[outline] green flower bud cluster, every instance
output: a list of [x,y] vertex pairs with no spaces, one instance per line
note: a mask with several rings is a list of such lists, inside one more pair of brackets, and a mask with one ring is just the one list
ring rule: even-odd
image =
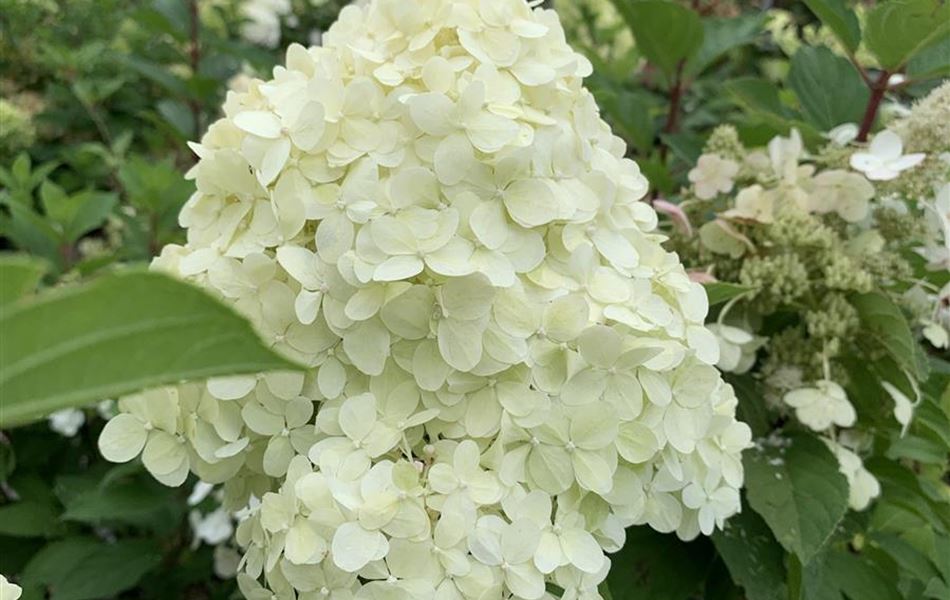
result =
[[796,253],[783,253],[774,255],[754,256],[746,259],[742,265],[739,275],[740,283],[755,290],[755,296],[762,306],[762,313],[772,312],[778,305],[794,303],[810,289],[808,269]]
[[796,375],[800,374],[802,382],[822,378],[823,371],[822,346],[819,340],[809,338],[804,325],[797,325],[783,330],[773,335],[767,345],[767,356],[763,364],[763,375],[767,381],[773,378],[779,379],[771,384],[780,389],[787,385],[789,389],[794,389],[796,384],[800,385],[801,381],[795,381],[796,377],[789,381],[784,381],[791,374],[786,371],[791,367]]
[[837,252],[832,252],[824,255],[825,261],[822,265],[825,285],[831,289],[844,291],[867,292],[871,290],[874,284],[871,274],[862,269],[859,261],[845,254]]
[[857,311],[842,294],[828,294],[822,301],[818,307],[805,313],[805,322],[809,336],[835,346],[828,349],[829,358],[836,355],[841,339],[847,339],[858,327],[860,322]]
[[814,160],[827,169],[833,169],[850,170],[850,158],[854,151],[852,147],[837,145],[839,144],[829,143],[820,148]]
[[768,226],[758,228],[761,233],[761,241],[782,247],[797,249],[830,249],[839,245],[839,241],[835,231],[820,219],[801,210],[788,202],[780,206],[775,222]]
[[868,273],[873,281],[878,282],[878,286],[883,282],[888,283],[909,280],[913,275],[913,269],[910,263],[897,251],[888,249],[861,257],[863,267]]
[[924,220],[907,210],[902,210],[893,206],[880,206],[873,212],[876,228],[886,241],[899,243],[907,240],[922,239],[926,236],[926,224]]
[[746,149],[740,141],[737,130],[734,126],[727,124],[723,124],[716,127],[708,138],[704,148],[704,154],[716,154],[725,159],[729,159],[741,162],[746,153]]

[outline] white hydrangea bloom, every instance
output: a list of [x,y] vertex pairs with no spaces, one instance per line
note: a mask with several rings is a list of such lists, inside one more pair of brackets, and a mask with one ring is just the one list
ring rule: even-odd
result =
[[733,188],[735,178],[739,170],[739,164],[730,159],[725,159],[716,154],[703,154],[698,158],[696,167],[689,171],[688,178],[693,185],[694,192],[697,198],[707,200],[714,198],[721,193],[729,193]]
[[739,327],[718,323],[709,325],[708,329],[714,334],[719,345],[719,359],[716,365],[722,371],[740,374],[748,372],[755,363],[757,351],[766,343],[767,338],[755,335]]
[[193,546],[197,547],[200,543],[216,546],[225,542],[232,536],[234,530],[231,515],[223,508],[219,508],[207,514],[203,514],[197,510],[192,510],[189,514],[189,521],[193,534]]
[[847,479],[849,486],[849,505],[851,509],[860,511],[865,509],[873,499],[880,495],[881,489],[879,481],[865,468],[861,459],[856,453],[835,441],[827,438],[821,438],[835,455],[839,463],[839,470]]
[[845,147],[857,138],[859,131],[859,126],[855,123],[843,123],[822,134],[822,136],[829,140],[834,144],[841,147]]
[[852,168],[865,174],[869,180],[885,181],[897,178],[902,171],[912,168],[921,163],[927,155],[922,153],[903,154],[903,142],[898,134],[889,130],[883,130],[873,137],[866,152],[855,152],[850,159],[850,164]]
[[830,380],[824,379],[815,382],[815,387],[805,387],[788,392],[784,397],[784,402],[794,409],[798,420],[815,431],[823,431],[828,429],[832,424],[841,427],[848,427],[853,426],[857,418],[855,409],[849,400],[845,391],[840,385]]
[[271,81],[253,81],[245,93],[229,93],[223,118],[193,148],[201,160],[189,173],[198,189],[180,213],[188,244],[166,247],[153,267],[202,285],[234,305],[276,350],[309,367],[307,372],[221,378],[126,397],[99,442],[108,459],[122,462],[138,456],[160,481],[179,486],[191,470],[207,483],[222,483],[225,509],[246,511],[235,538],[245,550],[239,584],[247,598],[544,598],[549,582],[592,599],[610,564],[603,553],[620,550],[626,526],[645,524],[690,540],[738,511],[742,450],[750,444],[749,428],[735,419],[737,399],[712,365],[719,359],[714,336],[702,325],[709,307],[702,285],[691,281],[675,255],[662,249],[655,210],[642,201],[648,184],[604,121],[582,81],[592,66],[566,44],[556,13],[516,0],[378,0],[344,9],[317,49],[293,45]]

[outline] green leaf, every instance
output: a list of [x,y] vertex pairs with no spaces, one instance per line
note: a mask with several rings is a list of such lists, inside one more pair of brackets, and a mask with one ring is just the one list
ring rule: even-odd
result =
[[101,226],[118,201],[114,193],[96,192],[87,190],[69,196],[57,185],[48,180],[43,182],[39,192],[45,215],[55,223],[64,243],[73,243],[88,232]]
[[62,519],[95,524],[105,521],[117,521],[135,523],[141,523],[157,512],[162,510],[170,504],[167,495],[156,494],[155,490],[135,480],[108,486],[98,486],[78,494],[67,503]]
[[5,535],[19,537],[44,537],[54,534],[59,528],[59,512],[52,502],[22,500],[17,502],[0,506],[0,535]]
[[614,600],[687,600],[695,596],[715,561],[715,554],[707,539],[701,538],[689,543],[684,543],[672,535],[659,533],[646,526],[635,526],[626,529],[626,540],[622,549],[611,557],[612,565],[607,577],[607,583]]
[[870,92],[853,65],[846,59],[835,54],[829,49],[823,46],[804,46],[793,56],[787,80],[788,84],[798,97],[805,117],[819,129],[827,131],[840,124],[860,121],[868,101]]
[[871,338],[885,350],[899,366],[920,380],[926,379],[927,366],[917,354],[917,346],[909,325],[901,310],[884,293],[874,292],[853,295],[849,301],[857,311],[863,327],[861,332]]
[[809,9],[830,29],[849,52],[853,54],[857,49],[861,40],[861,28],[856,14],[845,4],[844,0],[803,0]]
[[864,600],[901,600],[902,596],[895,587],[894,582],[872,563],[867,558],[842,551],[829,552],[823,565],[828,580],[849,598]]
[[886,457],[894,459],[907,459],[925,464],[937,465],[942,466],[947,464],[947,447],[937,442],[914,435],[909,434],[904,436],[895,435],[895,439],[886,452]]
[[145,574],[159,564],[161,556],[152,540],[121,540],[112,544],[101,542],[91,538],[74,537],[61,540],[47,546],[37,553],[24,570],[22,581],[27,585],[49,587],[52,591],[50,600],[92,600],[115,597],[135,586]]
[[195,123],[194,116],[189,107],[183,102],[166,98],[157,103],[156,108],[161,115],[175,130],[180,135],[185,139],[189,139],[195,135]]
[[807,564],[824,545],[846,512],[849,492],[847,481],[839,471],[837,460],[823,442],[811,434],[795,432],[784,438],[770,438],[745,454],[744,461],[749,505],[762,516],[781,545],[787,550],[796,554],[803,564]]
[[176,215],[188,197],[194,190],[194,184],[183,177],[171,160],[158,161],[134,154],[120,168],[118,175],[130,203],[138,209],[159,215],[172,212]]
[[17,203],[7,204],[9,211],[9,216],[0,211],[0,235],[9,238],[18,249],[46,259],[56,265],[63,260],[58,251],[60,235],[45,218],[33,211],[29,206]]
[[25,152],[21,152],[14,161],[11,167],[11,173],[13,178],[21,185],[26,185],[29,183],[32,163],[29,154]]
[[717,281],[717,282],[708,283],[704,284],[710,306],[715,306],[726,302],[734,298],[752,290],[752,288],[733,283]]
[[75,204],[76,208],[71,220],[67,223],[64,233],[66,240],[70,243],[74,243],[86,234],[104,225],[109,215],[116,205],[118,200],[117,195],[113,193],[89,191],[87,190],[74,195],[69,199]]
[[864,39],[868,48],[875,56],[883,68],[893,72],[897,70],[919,52],[932,45],[942,43],[950,34],[950,4],[942,3],[937,0],[891,0],[879,3],[868,12]]
[[675,156],[688,165],[694,165],[702,153],[704,144],[704,139],[695,133],[685,131],[676,133],[664,133],[660,135],[661,139],[673,152]]
[[950,37],[946,37],[921,50],[912,57],[907,65],[906,74],[912,79],[917,81],[946,76],[950,75]]
[[746,510],[730,518],[724,530],[715,532],[712,539],[719,554],[723,559],[734,581],[744,588],[746,600],[785,600],[788,596],[785,582],[784,551],[774,538],[762,518],[753,510]]
[[742,77],[728,81],[724,85],[725,91],[741,106],[750,112],[764,113],[787,119],[791,116],[790,112],[782,103],[779,93],[779,89],[771,82],[765,79],[752,77]]
[[702,44],[694,56],[688,63],[685,70],[690,76],[699,75],[726,53],[738,47],[752,43],[761,32],[766,16],[766,12],[759,12],[724,18],[706,18],[702,20],[704,34]]
[[764,394],[759,383],[749,374],[740,375],[724,373],[724,379],[734,388],[738,401],[737,418],[750,426],[754,437],[766,436],[771,428],[771,423],[769,409],[765,401]]
[[24,255],[4,253],[0,255],[0,305],[5,305],[21,298],[33,292],[48,268],[43,262]]
[[635,2],[624,0],[612,0],[617,9],[633,32],[637,47],[646,58],[662,70],[669,81],[673,79],[680,63],[692,57],[699,49],[703,42],[703,25],[697,13],[681,5],[661,0],[646,0]]
[[940,575],[936,568],[925,555],[920,552],[912,545],[902,538],[892,533],[876,532],[872,535],[873,542],[884,550],[900,567],[904,571],[912,574],[923,582],[927,582],[931,579]]
[[195,287],[158,274],[133,270],[105,276],[87,284],[45,292],[29,303],[0,308],[0,427],[23,423],[67,406],[75,406],[181,380],[297,367],[263,346],[247,321]]

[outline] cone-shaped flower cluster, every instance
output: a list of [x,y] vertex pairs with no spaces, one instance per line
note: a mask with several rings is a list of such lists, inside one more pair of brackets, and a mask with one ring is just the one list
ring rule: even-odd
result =
[[593,598],[610,565],[603,554],[622,547],[625,527],[640,523],[688,539],[712,530],[739,509],[740,452],[750,442],[749,428],[735,420],[736,396],[717,374],[718,341],[702,324],[708,308],[703,288],[689,280],[675,255],[661,248],[654,210],[642,200],[648,184],[603,120],[582,81],[591,65],[568,46],[555,13],[515,0],[379,0],[345,9],[318,49],[292,46],[271,81],[255,81],[246,93],[229,95],[222,118],[194,148],[201,160],[191,172],[198,189],[181,214],[188,245],[166,247],[155,266],[205,287],[233,304],[275,349],[311,367],[307,373],[233,377],[152,392],[119,402],[123,412],[104,429],[100,445],[107,458],[127,461],[140,453],[147,468],[167,485],[181,484],[189,471],[224,487],[229,507],[256,506],[236,534],[247,552],[240,581],[247,598],[542,598],[548,581],[566,590],[564,598]]

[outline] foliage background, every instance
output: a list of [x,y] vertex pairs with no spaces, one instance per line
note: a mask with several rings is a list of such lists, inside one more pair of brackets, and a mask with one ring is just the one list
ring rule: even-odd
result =
[[[291,42],[309,43],[334,20],[343,0],[0,0],[0,247],[42,258],[47,265],[44,286],[70,284],[124,264],[145,264],[164,244],[182,239],[176,215],[193,188],[181,175],[195,162],[185,142],[196,139],[217,116],[226,91],[251,75],[265,75],[282,59],[280,51],[247,34],[249,3],[290,8],[279,19],[281,49]],[[653,197],[676,200],[711,131],[722,122],[735,125],[744,144],[758,146],[796,126],[811,149],[822,143],[821,133],[843,122],[862,122],[870,97],[880,92],[875,130],[933,88],[950,70],[950,34],[910,59],[902,68],[909,80],[898,88],[881,90],[865,86],[860,73],[879,73],[866,39],[849,40],[848,19],[834,19],[843,10],[864,20],[875,4],[832,1],[758,3],[711,0],[642,3],[622,0],[562,0],[555,2],[574,45],[593,61],[596,72],[588,81],[606,117],[653,184]],[[884,420],[868,466],[883,483],[883,495],[868,511],[847,513],[817,548],[818,557],[806,562],[776,541],[775,524],[746,509],[726,532],[686,544],[643,528],[629,530],[626,548],[614,558],[609,591],[615,599],[947,598],[950,594],[950,499],[946,466],[950,443],[950,362],[932,351],[924,405],[906,438],[892,420]],[[221,599],[237,597],[230,577],[238,556],[227,544],[211,546],[196,537],[193,520],[214,511],[213,498],[190,504],[191,485],[171,490],[154,481],[139,465],[114,467],[99,458],[95,443],[110,405],[88,407],[75,435],[64,435],[45,422],[0,432],[0,571],[24,585],[24,599],[162,598]],[[759,436],[784,425],[768,420],[753,378],[734,378],[743,415]],[[746,466],[750,494],[773,482],[768,460],[762,469]],[[653,27],[644,3],[672,15]],[[857,394],[880,399],[880,389],[865,388]]]

